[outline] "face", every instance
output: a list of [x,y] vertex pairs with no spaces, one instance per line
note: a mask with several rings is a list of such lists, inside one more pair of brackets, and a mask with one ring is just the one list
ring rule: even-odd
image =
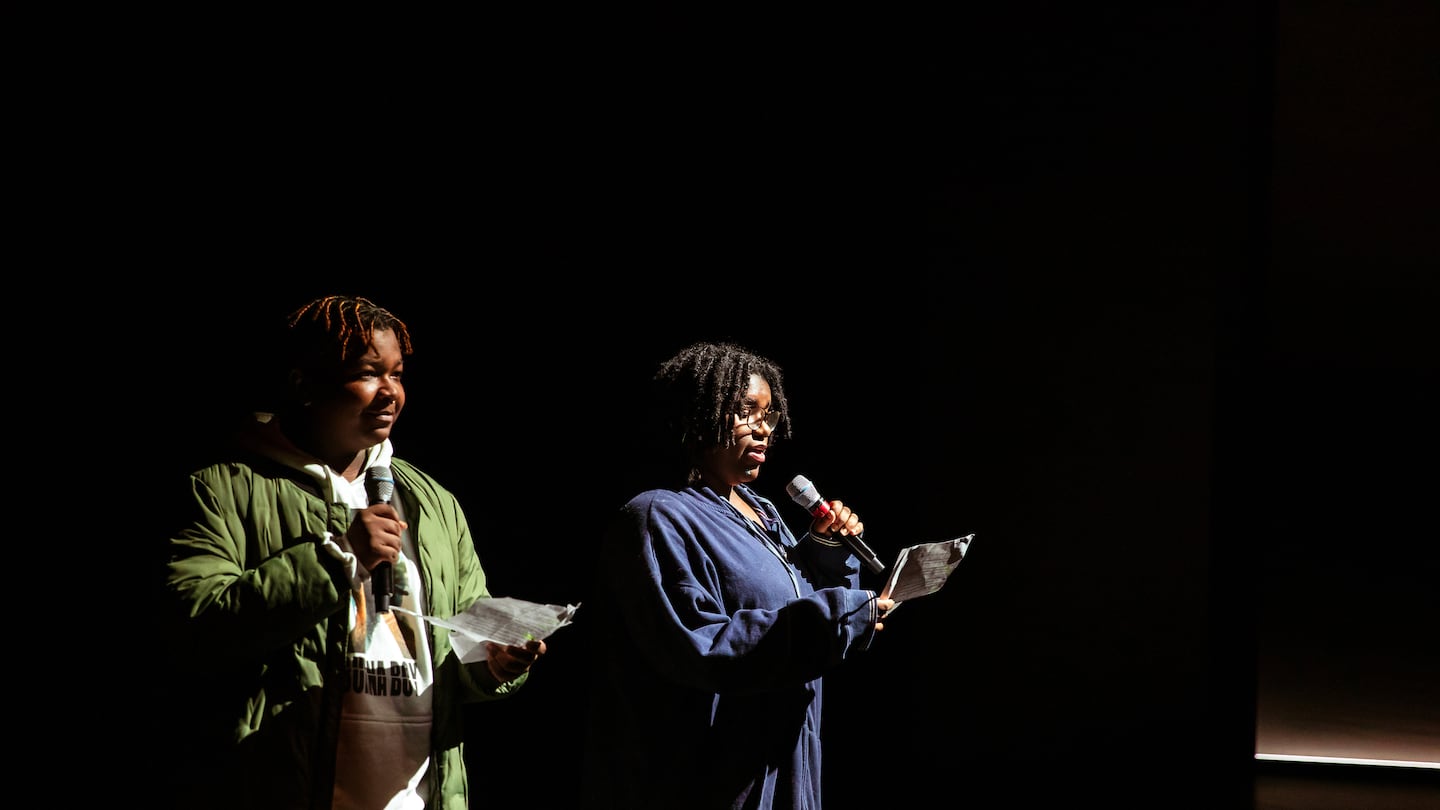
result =
[[308,389],[310,404],[306,411],[311,447],[307,448],[338,470],[344,470],[359,452],[388,438],[406,401],[403,383],[403,356],[393,330],[375,331],[366,352],[347,363],[332,380],[318,381]]
[[751,375],[746,390],[736,408],[738,412],[730,416],[735,443],[712,448],[705,452],[702,464],[702,474],[710,486],[732,487],[739,483],[751,483],[758,477],[761,465],[765,462],[773,431],[764,419],[770,412],[772,392],[768,382],[757,375]]

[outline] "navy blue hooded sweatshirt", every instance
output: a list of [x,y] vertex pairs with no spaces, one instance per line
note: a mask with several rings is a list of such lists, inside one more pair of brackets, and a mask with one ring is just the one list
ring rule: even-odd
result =
[[740,514],[725,498],[707,487],[647,490],[628,501],[604,538],[591,622],[592,688],[586,746],[584,805],[589,808],[685,808],[821,810],[821,759],[822,675],[870,646],[876,620],[875,592],[858,588],[859,561],[843,546],[824,545],[807,536],[798,542],[771,502],[744,485],[736,488],[767,524],[765,530]]

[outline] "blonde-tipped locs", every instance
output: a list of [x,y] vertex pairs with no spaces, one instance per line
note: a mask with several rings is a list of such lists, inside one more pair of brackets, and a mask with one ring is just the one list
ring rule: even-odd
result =
[[406,324],[388,311],[366,298],[334,295],[314,299],[289,315],[287,321],[293,360],[302,368],[317,362],[342,364],[350,358],[364,352],[370,343],[376,331],[393,331],[402,353],[407,356],[413,352]]

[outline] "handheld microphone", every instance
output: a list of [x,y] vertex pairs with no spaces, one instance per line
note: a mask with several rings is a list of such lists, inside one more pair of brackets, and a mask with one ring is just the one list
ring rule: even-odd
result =
[[[786,489],[791,498],[814,517],[822,517],[830,513],[828,502],[824,500],[806,477],[798,474],[787,484]],[[886,567],[858,535],[842,535],[837,532],[834,536],[838,537],[861,561],[875,573],[882,573]]]
[[[366,472],[366,491],[371,504],[380,503],[390,503],[393,496],[394,482],[390,468],[385,465],[376,465],[368,468]],[[390,612],[390,601],[392,594],[392,566],[388,561],[375,566],[371,573],[375,602],[375,613],[381,614]]]

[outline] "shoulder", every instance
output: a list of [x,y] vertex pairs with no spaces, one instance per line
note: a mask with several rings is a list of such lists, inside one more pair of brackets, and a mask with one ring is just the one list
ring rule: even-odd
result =
[[418,498],[436,504],[446,503],[459,505],[455,495],[430,474],[404,459],[392,457],[390,461],[390,467],[398,485]]
[[393,456],[390,461],[390,467],[398,482],[414,487],[420,485],[439,491],[445,491],[444,487],[431,475],[409,461]]
[[697,503],[696,499],[689,497],[683,492],[670,489],[659,488],[644,491],[632,497],[625,505],[624,511],[634,514],[645,514],[655,512],[685,512],[692,511]]
[[304,474],[263,458],[212,463],[193,471],[188,475],[188,484],[177,490],[168,506],[192,516],[197,508],[211,517],[230,514],[245,520],[267,511],[274,513],[277,506],[282,513],[296,509],[307,511],[313,508],[323,508],[324,499],[314,480]]
[[692,489],[674,489],[663,488],[644,491],[631,498],[621,511],[622,521],[650,532],[675,530],[685,534],[693,534],[701,526],[728,519],[727,506],[711,500]]
[[192,471],[188,474],[191,480],[212,485],[225,482],[246,481],[256,479],[288,477],[286,467],[256,456],[235,458],[230,460],[213,462]]

